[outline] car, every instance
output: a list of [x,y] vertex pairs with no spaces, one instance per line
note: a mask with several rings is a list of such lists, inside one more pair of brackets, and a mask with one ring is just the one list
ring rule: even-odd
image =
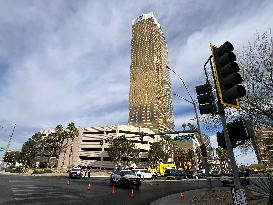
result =
[[171,169],[170,170],[166,170],[165,174],[167,171],[167,179],[174,179],[176,180],[181,179],[185,179],[186,177],[185,172],[181,170]]
[[135,174],[135,175],[140,177],[142,179],[154,179],[156,178],[156,174],[151,172],[146,169],[132,169],[132,170]]
[[[225,173],[221,176],[220,180],[223,186],[232,185],[234,184],[233,178],[233,174],[231,173]],[[250,185],[250,181],[248,177],[250,176],[249,172],[239,172],[240,180],[242,186],[245,186]]]
[[185,174],[187,179],[192,179],[193,177],[193,171],[189,170],[185,170]]
[[79,167],[76,167],[72,168],[69,172],[69,178],[81,178],[82,176],[82,169]]
[[193,178],[197,179],[204,178],[207,176],[202,172],[204,171],[198,170],[197,170],[193,172]]
[[222,176],[222,173],[218,171],[214,171],[216,170],[210,172],[210,176],[213,177],[217,178]]
[[139,188],[141,184],[140,177],[136,176],[134,172],[131,170],[114,170],[112,174],[110,176],[110,185],[112,186],[117,185],[121,187],[131,187],[135,186],[137,190]]

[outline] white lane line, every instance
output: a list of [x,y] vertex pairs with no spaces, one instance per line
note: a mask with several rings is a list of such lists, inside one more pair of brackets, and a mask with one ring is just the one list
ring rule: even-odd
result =
[[[37,193],[33,192],[35,193],[13,193],[13,195],[18,196],[25,196],[26,197],[39,194],[41,193]],[[47,196],[52,195],[60,194],[64,194],[64,192],[47,192],[46,194]]]
[[62,196],[58,195],[54,196],[56,195],[53,195],[49,196],[39,196],[35,197],[35,196],[20,198],[22,197],[15,197],[14,199],[19,201],[26,200],[33,200],[42,199],[46,199],[59,198],[60,200],[64,200],[64,198],[78,199],[82,198],[81,197],[69,195],[64,195]]

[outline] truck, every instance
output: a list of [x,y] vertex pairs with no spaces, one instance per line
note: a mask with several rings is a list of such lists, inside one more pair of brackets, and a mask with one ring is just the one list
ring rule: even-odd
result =
[[152,167],[149,168],[149,171],[157,174],[157,176],[165,176],[165,171],[168,169],[176,169],[176,165],[172,163],[162,163],[160,164],[156,164]]

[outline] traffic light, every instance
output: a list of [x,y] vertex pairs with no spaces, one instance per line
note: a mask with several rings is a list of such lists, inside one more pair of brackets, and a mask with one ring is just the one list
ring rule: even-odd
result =
[[199,106],[200,114],[211,114],[209,113],[216,114],[217,112],[217,111],[215,103],[215,99],[212,93],[212,88],[209,82],[206,83],[202,85],[200,85],[196,87],[197,98]]
[[217,87],[218,87],[218,93],[220,98],[221,104],[225,106],[230,107],[240,108],[239,98],[245,96],[246,92],[245,87],[239,84],[243,82],[242,76],[237,72],[240,70],[238,64],[234,61],[236,61],[236,55],[232,52],[234,48],[230,42],[226,42],[218,48],[215,46],[211,45],[213,60],[214,58],[214,69]]
[[203,144],[200,146],[201,154],[203,157],[207,157],[207,152],[205,144]]
[[245,144],[245,143],[250,137],[249,133],[248,132],[245,124],[246,124],[244,120],[236,120],[231,123],[228,123],[226,126],[228,133],[229,136],[233,147],[234,148],[240,145]]
[[224,136],[224,132],[223,131],[221,132],[217,132],[217,142],[219,147],[226,149],[227,148]]

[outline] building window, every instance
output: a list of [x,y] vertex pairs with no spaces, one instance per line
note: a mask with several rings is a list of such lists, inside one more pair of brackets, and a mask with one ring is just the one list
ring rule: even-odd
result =
[[100,143],[101,140],[82,140],[82,142],[96,142]]
[[80,156],[80,159],[83,160],[94,160],[99,161],[102,159],[99,157],[90,157],[84,156]]
[[81,151],[102,151],[102,148],[81,148]]
[[142,158],[141,157],[140,162],[148,162],[148,159],[146,158]]
[[110,157],[103,157],[103,161],[112,161]]

